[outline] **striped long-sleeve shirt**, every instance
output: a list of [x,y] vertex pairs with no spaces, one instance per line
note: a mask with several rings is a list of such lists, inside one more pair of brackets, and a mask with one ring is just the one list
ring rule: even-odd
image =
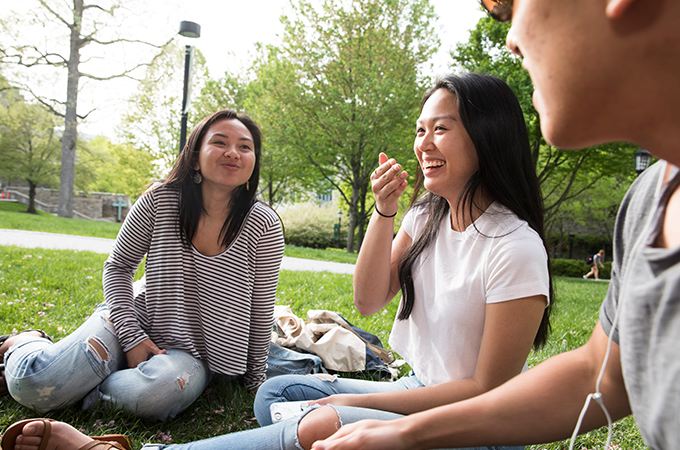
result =
[[[124,351],[128,351],[149,337],[159,348],[183,350],[208,363],[211,371],[221,374],[244,375],[247,388],[252,390],[264,382],[273,315],[275,295],[284,246],[282,232],[277,215],[261,202],[253,205],[235,239],[222,253],[212,256],[203,255],[192,246],[186,248],[180,240],[178,216],[179,192],[164,186],[146,192],[132,207],[119,233],[112,251],[104,266],[103,283],[105,300],[109,306],[118,337]],[[133,273],[146,254],[145,278],[133,285]]]

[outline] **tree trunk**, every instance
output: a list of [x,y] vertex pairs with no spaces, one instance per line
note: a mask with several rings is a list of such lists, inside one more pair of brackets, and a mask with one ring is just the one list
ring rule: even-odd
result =
[[33,182],[29,181],[29,197],[28,201],[27,210],[26,212],[32,214],[37,214],[37,212],[35,206],[35,196],[36,186]]
[[359,194],[356,189],[352,189],[352,191],[349,208],[348,228],[347,245],[347,253],[354,253],[354,235],[356,227],[357,219],[357,210]]
[[358,234],[357,253],[361,250],[365,233],[366,221],[366,204],[367,186],[365,185],[361,187],[360,198],[360,205],[358,217]]
[[72,217],[73,209],[75,161],[77,134],[77,104],[78,86],[80,74],[79,69],[81,40],[80,36],[83,10],[83,0],[74,0],[73,16],[74,20],[71,26],[70,45],[70,54],[68,64],[67,94],[64,131],[61,140],[61,169],[58,213],[59,217]]

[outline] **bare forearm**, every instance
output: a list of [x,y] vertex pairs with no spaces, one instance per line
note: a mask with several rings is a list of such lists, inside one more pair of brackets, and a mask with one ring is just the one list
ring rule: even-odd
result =
[[345,396],[348,405],[385,411],[406,415],[412,414],[467,399],[482,393],[486,390],[472,379],[463,379],[426,387],[381,393],[349,395]]
[[394,225],[394,219],[381,217],[375,213],[371,218],[356,266],[354,274],[354,302],[361,315],[373,314],[383,308],[395,296],[391,291],[391,256]]
[[[513,379],[496,389],[475,398],[410,416],[397,424],[404,440],[413,448],[439,448],[487,445],[519,445],[548,442],[564,439],[570,436],[588,394],[594,392],[599,366],[591,362],[582,348],[552,358],[533,369]],[[610,413],[615,420],[630,414],[624,383],[617,373],[606,375],[601,386],[604,401]],[[587,431],[606,424],[606,419],[599,406],[592,402],[580,431]]]

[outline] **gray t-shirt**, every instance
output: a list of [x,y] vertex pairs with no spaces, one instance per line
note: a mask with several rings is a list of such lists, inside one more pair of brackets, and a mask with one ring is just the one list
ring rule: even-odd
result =
[[653,243],[662,229],[667,203],[671,195],[680,182],[680,173],[676,170],[665,187],[655,196],[659,180],[667,165],[661,162],[649,168],[635,182],[624,199],[618,214],[614,240],[614,256],[610,287],[600,311],[600,323],[609,336],[619,300],[621,305],[621,317],[612,339],[620,345],[622,368],[631,407],[646,445],[653,449],[665,449],[680,448],[680,248],[670,249],[654,248]]

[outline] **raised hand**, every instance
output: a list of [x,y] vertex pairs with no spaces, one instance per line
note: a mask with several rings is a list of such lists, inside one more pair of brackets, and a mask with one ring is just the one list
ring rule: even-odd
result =
[[406,180],[408,175],[406,171],[402,171],[402,166],[393,159],[389,159],[385,153],[380,153],[379,158],[379,166],[371,175],[372,190],[375,198],[377,210],[384,216],[391,216],[397,212],[398,208],[398,199],[403,192],[408,184]]

